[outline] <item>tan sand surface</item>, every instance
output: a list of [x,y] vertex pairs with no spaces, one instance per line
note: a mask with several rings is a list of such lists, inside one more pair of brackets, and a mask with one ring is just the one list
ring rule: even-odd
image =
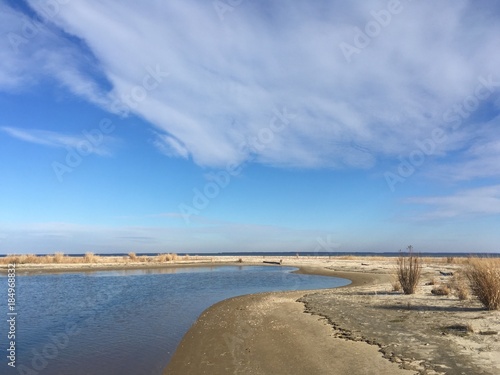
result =
[[295,301],[304,293],[270,293],[238,297],[215,305],[205,312],[185,336],[164,373],[173,375],[180,374],[327,374],[335,375],[352,374],[412,374],[415,372],[400,370],[397,364],[384,360],[377,347],[360,342],[348,341],[332,337],[332,327],[324,320],[309,314],[305,314],[303,305]]
[[[461,301],[455,296],[435,296],[430,292],[434,285],[424,285],[430,282],[445,284],[450,282],[451,276],[442,276],[441,272],[458,274],[463,265],[446,263],[445,259],[426,259],[420,285],[415,295],[408,296],[392,291],[391,278],[395,265],[395,259],[381,259],[377,258],[344,259],[283,258],[283,265],[301,266],[301,272],[345,277],[355,281],[350,286],[331,290],[311,292],[277,293],[240,297],[219,303],[206,311],[186,335],[164,374],[393,374],[401,373],[438,374],[500,374],[500,311],[485,311],[475,299]],[[471,332],[454,329],[454,327],[470,327]]]
[[[402,373],[439,374],[500,374],[500,311],[485,311],[474,298],[462,302],[455,295],[437,296],[431,294],[432,285],[426,285],[431,281],[445,285],[450,282],[451,277],[442,275],[439,271],[459,273],[463,266],[443,259],[424,259],[423,275],[416,294],[408,296],[392,291],[390,274],[394,272],[395,258],[373,257],[207,257],[198,256],[166,263],[119,261],[102,257],[94,264],[47,264],[21,265],[17,267],[19,273],[32,273],[86,271],[105,269],[141,269],[230,264],[249,265],[255,264],[262,265],[264,261],[282,261],[282,265],[300,267],[300,272],[346,277],[354,282],[347,287],[320,291],[273,293],[238,297],[217,304],[206,310],[185,336],[164,374],[393,374]],[[6,270],[7,265],[0,265],[0,272]],[[468,327],[464,331],[455,327]]]

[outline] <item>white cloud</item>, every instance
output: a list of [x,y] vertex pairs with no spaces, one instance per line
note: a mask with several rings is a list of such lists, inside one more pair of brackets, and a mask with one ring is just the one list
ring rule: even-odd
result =
[[88,139],[83,135],[76,136],[72,135],[68,135],[52,131],[32,129],[22,129],[10,127],[0,127],[1,130],[13,138],[32,143],[51,147],[64,148],[77,148],[84,147],[85,152],[103,156],[109,156],[111,153],[108,145],[115,142],[115,139],[109,136],[101,134],[102,139]]
[[45,13],[41,14],[39,18],[31,18],[23,13],[10,7],[6,4],[0,3],[0,76],[0,91],[14,91],[31,89],[35,86],[49,79],[64,87],[74,94],[80,96],[93,103],[102,106],[108,106],[111,100],[105,90],[100,87],[94,79],[99,67],[97,62],[90,55],[83,55],[80,49],[61,34],[61,31],[52,24],[53,17],[47,17]]
[[500,185],[494,185],[485,187],[463,190],[452,195],[444,196],[422,197],[415,197],[407,199],[406,202],[430,207],[430,210],[420,215],[419,218],[427,220],[432,219],[445,219],[474,216],[495,215],[500,215]]
[[[463,151],[452,160],[444,160],[440,163],[430,165],[426,173],[430,177],[441,180],[456,182],[470,181],[478,179],[491,178],[500,178],[500,138],[498,135],[498,128],[500,124],[500,115],[492,120],[484,123],[473,123],[470,126],[475,135],[471,138],[462,137],[461,147]],[[451,140],[446,143],[453,143]]]
[[[363,28],[373,17],[369,11],[387,9],[386,1],[346,2],[337,1],[313,2],[293,2],[284,6],[271,2],[243,3],[221,21],[210,2],[194,1],[151,3],[139,3],[135,1],[107,2],[91,0],[83,2],[67,2],[51,20],[60,28],[83,41],[99,61],[90,64],[101,72],[112,85],[111,91],[105,92],[77,57],[79,49],[50,29],[30,43],[29,49],[39,51],[40,55],[29,67],[41,62],[45,73],[55,77],[74,93],[111,110],[111,98],[120,98],[142,83],[148,67],[157,66],[171,74],[133,108],[133,112],[152,123],[159,135],[154,145],[169,156],[191,157],[199,165],[222,166],[229,162],[241,163],[251,155],[257,162],[281,166],[370,168],[382,157],[395,157],[414,147],[414,140],[427,137],[436,126],[442,125],[442,115],[451,106],[473,91],[479,76],[495,72],[500,62],[496,47],[500,41],[500,27],[487,2],[402,2],[403,8],[380,33],[348,63],[339,47],[340,42],[354,43],[355,27]],[[299,115],[259,150],[242,152],[241,145],[268,128],[275,108],[285,107]],[[17,60],[7,53],[4,65],[12,70]],[[32,7],[39,10],[41,2],[30,0]],[[25,62],[21,62],[22,72],[30,72]],[[4,86],[20,84],[4,79]],[[464,137],[473,135],[475,130],[464,131]],[[52,53],[42,52],[46,43]]]
[[183,144],[178,140],[168,135],[164,134],[157,134],[156,139],[152,142],[157,147],[159,151],[168,156],[175,157],[181,157],[185,159],[189,157],[189,152]]

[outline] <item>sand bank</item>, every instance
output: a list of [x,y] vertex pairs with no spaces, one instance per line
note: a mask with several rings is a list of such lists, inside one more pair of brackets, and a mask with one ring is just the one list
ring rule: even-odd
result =
[[[304,295],[304,292],[284,292],[243,296],[234,298],[218,303],[205,311],[184,337],[164,374],[330,374],[413,374],[414,372],[399,369],[398,365],[384,359],[376,346],[360,342],[342,340],[332,336],[332,329],[326,320],[304,313],[304,305],[296,300]],[[351,276],[358,285],[370,281],[363,274],[359,279],[346,273],[342,276]]]
[[[324,291],[271,293],[238,297],[218,303],[205,311],[184,337],[164,374],[416,374],[499,374],[500,370],[499,312],[486,311],[474,300],[460,301],[454,296],[434,296],[429,292],[433,286],[425,285],[431,280],[444,283],[449,281],[449,276],[442,276],[440,272],[458,272],[461,266],[440,261],[434,264],[426,264],[420,286],[416,295],[406,296],[392,291],[389,274],[393,269],[394,259],[359,259],[348,260],[326,259],[290,259],[284,261],[284,265],[303,265],[301,272],[337,276],[351,279],[353,283],[347,287]],[[456,327],[470,327],[472,331],[466,332]]]
[[[455,296],[432,296],[430,281],[446,284],[451,278],[440,273],[460,272],[461,264],[447,264],[446,259],[425,259],[423,276],[416,295],[406,296],[392,291],[390,274],[394,271],[395,258],[373,257],[282,257],[283,265],[301,267],[299,272],[344,277],[354,282],[347,287],[322,291],[271,293],[238,297],[221,302],[207,309],[184,337],[164,374],[382,374],[500,374],[500,311],[485,311],[475,299],[461,301]],[[17,270],[19,275],[53,272],[73,272],[107,270],[149,269],[179,267],[234,265],[262,265],[264,261],[280,261],[277,257],[242,257],[242,264],[237,257],[201,257],[166,263],[139,263],[103,257],[93,264],[48,264],[18,265]],[[8,267],[0,264],[0,272]]]

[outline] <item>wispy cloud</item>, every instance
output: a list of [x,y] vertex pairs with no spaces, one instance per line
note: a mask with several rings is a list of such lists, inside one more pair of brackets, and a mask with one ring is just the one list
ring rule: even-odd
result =
[[[58,4],[56,12],[48,17],[45,11],[39,13],[39,17],[32,17],[4,3],[0,3],[0,66],[0,91],[19,91],[30,89],[43,82],[52,81],[64,87],[72,93],[100,106],[109,108],[112,101],[109,91],[98,84],[98,79],[105,82],[105,78],[99,70],[99,64],[93,55],[82,53],[82,49],[65,35],[53,23],[55,18],[67,4]],[[46,4],[39,3],[41,8]]]
[[[404,2],[405,11],[393,16],[392,20],[351,63],[347,62],[339,46],[341,42],[353,43],[355,27],[363,27],[373,18],[371,10],[384,9],[388,4],[378,1],[350,2],[337,1],[309,2],[293,2],[281,8],[274,3],[246,2],[238,7],[222,22],[211,3],[192,0],[180,2],[138,3],[134,1],[108,2],[90,1],[65,3],[51,20],[53,27],[32,42],[38,53],[34,60],[26,58],[35,48],[18,57],[4,49],[1,60],[13,77],[32,76],[41,70],[59,81],[73,93],[112,111],[112,98],[120,98],[141,81],[146,66],[160,66],[172,75],[132,111],[152,123],[159,135],[154,144],[160,151],[169,156],[189,157],[199,165],[222,166],[229,162],[240,163],[251,156],[256,162],[281,166],[371,168],[382,158],[395,158],[414,146],[415,140],[426,138],[443,120],[443,113],[474,90],[479,75],[497,71],[500,59],[495,47],[500,43],[500,29],[494,9],[486,2]],[[241,145],[255,137],[274,117],[273,109],[285,106],[299,115],[263,149],[243,152]],[[81,49],[64,36],[69,34],[77,38],[86,49]],[[81,63],[89,56],[94,72],[84,68]],[[41,14],[41,2],[29,0],[29,4]],[[473,129],[463,128],[461,137],[472,138]],[[453,144],[445,152],[460,152],[459,144]],[[43,54],[43,43],[50,45],[51,54]],[[106,91],[96,75],[110,84]],[[9,27],[15,27],[12,17],[7,19]]]
[[74,136],[46,130],[28,129],[24,129],[9,127],[0,127],[0,130],[12,137],[23,141],[50,147],[63,148],[77,148],[85,144],[90,146],[85,148],[86,152],[102,156],[107,156],[111,155],[109,145],[116,141],[112,136],[102,135],[103,139],[97,144],[90,142],[84,135]]
[[451,195],[445,196],[417,197],[409,198],[405,201],[412,204],[421,205],[430,208],[419,215],[418,218],[427,220],[456,218],[473,216],[500,215],[500,185],[494,185],[485,187],[463,190]]
[[170,157],[181,157],[185,159],[189,157],[189,152],[183,144],[178,140],[168,135],[164,134],[156,134],[156,137],[153,143],[158,150],[162,153]]
[[463,143],[462,151],[452,160],[447,160],[430,166],[426,172],[427,176],[440,180],[456,182],[469,181],[487,178],[500,178],[500,139],[498,136],[498,128],[500,124],[500,115],[495,118],[485,123],[475,123],[471,125],[475,130],[474,137]]

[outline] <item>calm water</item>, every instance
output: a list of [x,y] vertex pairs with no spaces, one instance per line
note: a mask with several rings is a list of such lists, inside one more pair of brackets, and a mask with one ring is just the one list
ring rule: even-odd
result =
[[[94,375],[129,374],[139,375],[160,374],[183,336],[203,310],[217,302],[233,296],[266,291],[330,288],[348,284],[349,280],[320,276],[292,274],[293,268],[283,267],[227,267],[184,268],[156,270],[122,271],[26,276],[17,276],[17,319],[16,332],[17,368],[13,369],[7,366],[8,359],[2,354],[0,361],[0,374]],[[6,305],[1,303],[2,320],[1,333],[2,352],[6,353],[8,325]],[[7,301],[7,280],[4,276],[0,280],[0,297]]]

